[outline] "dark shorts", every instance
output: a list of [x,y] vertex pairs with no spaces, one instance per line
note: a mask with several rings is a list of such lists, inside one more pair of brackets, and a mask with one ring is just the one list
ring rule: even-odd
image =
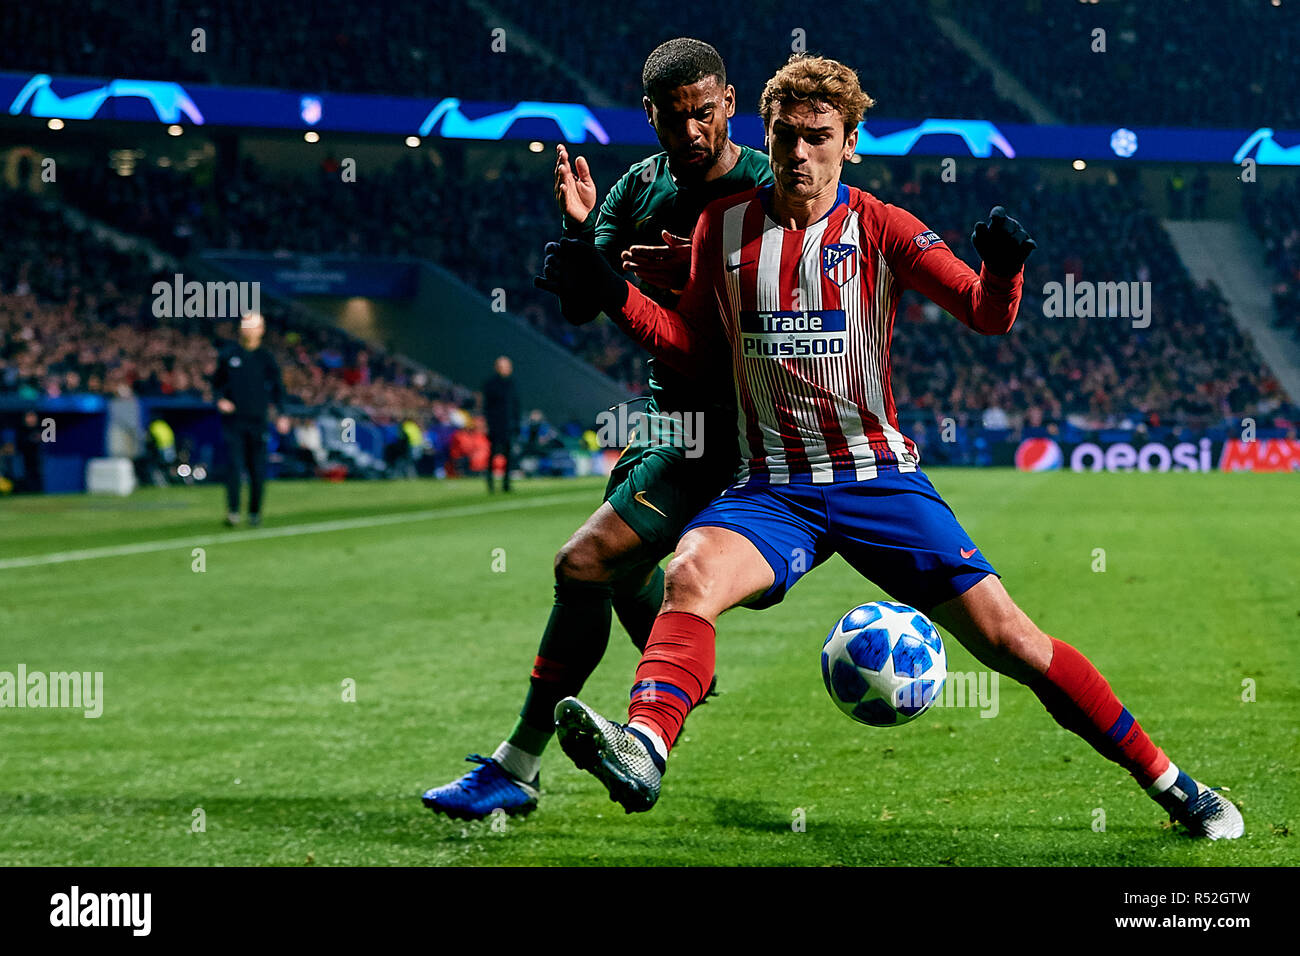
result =
[[837,554],[894,599],[925,611],[969,589],[988,574],[996,574],[924,474],[917,472],[883,472],[871,480],[822,484],[749,485],[729,488],[689,522],[684,531],[697,527],[722,527],[743,535],[755,545],[773,570],[775,582],[763,596],[746,606],[758,609],[778,604],[803,574]]
[[632,444],[626,448],[612,471],[606,488],[605,499],[642,540],[657,560],[672,552],[687,523],[722,492],[733,479],[737,462],[734,447],[695,458],[687,457],[686,449],[678,446]]

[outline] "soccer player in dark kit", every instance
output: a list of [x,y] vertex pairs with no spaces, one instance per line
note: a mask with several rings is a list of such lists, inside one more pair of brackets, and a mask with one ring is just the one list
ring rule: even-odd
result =
[[[701,383],[650,360],[650,399],[636,440],[629,443],[610,476],[604,502],[562,548],[555,560],[555,600],[532,670],[529,690],[517,723],[491,758],[469,755],[478,766],[455,781],[425,792],[422,802],[433,811],[464,819],[481,819],[499,808],[510,814],[528,813],[538,804],[540,755],[554,733],[553,708],[560,699],[578,692],[603,657],[615,612],[637,648],[643,648],[663,598],[663,572],[658,563],[671,551],[685,523],[732,479],[739,459],[735,430],[736,413],[730,381]],[[717,50],[702,41],[678,37],[652,51],[643,68],[644,109],[663,150],[633,165],[610,189],[597,212],[597,190],[585,158],[571,160],[564,146],[558,147],[554,190],[563,215],[563,235],[591,241],[611,266],[635,273],[645,294],[671,307],[689,276],[689,236],[702,209],[711,201],[772,182],[766,155],[730,141],[728,119],[734,114],[736,98]],[[671,432],[684,417],[704,423],[693,451]],[[595,318],[594,314],[565,316],[575,324]]]
[[265,330],[265,320],[260,313],[250,312],[241,317],[238,344],[222,351],[213,380],[213,388],[222,417],[222,432],[231,459],[226,481],[227,495],[227,525],[233,527],[239,524],[242,474],[246,469],[249,477],[249,524],[255,527],[261,523],[261,510],[266,470],[268,405],[280,406],[284,400],[280,369],[270,350],[261,345]]

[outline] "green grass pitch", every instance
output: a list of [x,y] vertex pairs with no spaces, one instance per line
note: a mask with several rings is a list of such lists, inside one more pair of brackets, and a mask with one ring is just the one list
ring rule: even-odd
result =
[[[975,707],[935,709],[903,728],[869,729],[844,718],[822,687],[817,658],[825,631],[846,609],[882,594],[836,559],[806,578],[777,609],[733,612],[721,620],[717,652],[720,696],[691,715],[653,812],[628,817],[552,744],[543,763],[541,808],[526,820],[466,824],[431,815],[418,794],[467,770],[466,752],[490,752],[513,723],[550,604],[552,554],[601,498],[596,480],[525,482],[514,496],[488,498],[479,482],[271,485],[264,529],[222,530],[219,488],[144,490],[128,499],[54,497],[0,502],[0,671],[102,671],[103,715],[93,720],[72,709],[0,709],[0,865],[536,865],[540,864],[917,865],[1294,865],[1300,862],[1297,760],[1300,756],[1300,500],[1294,475],[1020,473],[936,469],[931,476],[1018,601],[1045,630],[1076,645],[1098,665],[1127,706],[1173,759],[1210,784],[1227,786],[1245,814],[1247,837],[1233,844],[1200,843],[1164,826],[1162,815],[1123,772],[1052,722],[1029,691],[1003,679],[995,718]],[[623,714],[636,654],[616,624],[609,651],[583,696],[612,715]],[[114,548],[112,555],[39,564],[19,558]],[[950,671],[979,669],[967,652],[948,639]]]

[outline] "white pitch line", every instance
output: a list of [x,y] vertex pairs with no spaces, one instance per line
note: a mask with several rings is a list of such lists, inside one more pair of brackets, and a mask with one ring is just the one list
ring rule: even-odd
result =
[[0,559],[0,571],[79,561],[157,552],[178,548],[188,548],[374,527],[433,519],[465,517],[539,507],[591,498],[591,491],[585,491],[523,499],[499,505],[476,505],[312,523],[254,530],[236,531],[123,545]]

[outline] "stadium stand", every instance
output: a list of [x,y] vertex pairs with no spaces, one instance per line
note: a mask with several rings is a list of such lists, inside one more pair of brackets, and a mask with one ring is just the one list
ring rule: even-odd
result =
[[[40,4],[0,5],[0,48],[5,49],[5,68],[85,76],[129,76],[133,78],[285,88],[305,91],[516,99],[519,89],[543,99],[581,99],[581,89],[562,73],[546,68],[507,41],[505,52],[493,53],[491,30],[465,0],[440,0],[435,4],[406,0],[385,0],[367,5],[362,16],[354,7],[290,0],[270,4],[253,0],[220,0],[182,5],[168,0],[143,0],[125,5],[106,0],[46,0]],[[203,52],[195,52],[195,29],[204,29]]]
[[[721,0],[693,12],[694,36],[716,43],[727,65],[729,82],[737,87],[738,111],[753,112],[766,79],[797,49],[837,58],[858,68],[865,89],[878,101],[877,114],[888,117],[920,116],[1028,121],[1021,108],[995,94],[990,78],[937,30],[923,6],[869,0],[854,5],[854,15],[837,17],[813,15],[812,9],[791,16],[790,6],[769,0]],[[640,64],[653,47],[677,35],[670,26],[680,8],[669,0],[652,0],[630,5],[595,5],[590,12],[590,29],[603,40],[598,44],[572,44],[566,34],[571,28],[545,4],[524,4],[509,12],[528,32],[552,49],[563,50],[580,73],[603,79],[618,103],[635,106],[642,100],[640,73],[627,64]],[[900,37],[926,36],[925,44],[899,42]]]
[[[0,217],[11,225],[0,258],[0,395],[32,402],[76,393],[212,401],[211,384],[220,337],[234,338],[231,326],[194,318],[155,318],[151,290],[157,275],[141,255],[123,252],[86,230],[75,229],[32,195],[0,189]],[[325,451],[364,470],[380,471],[351,444],[331,437],[341,434],[336,424],[346,417],[377,425],[393,438],[401,421],[410,418],[427,431],[432,468],[445,464],[449,447],[457,431],[474,427],[476,394],[399,356],[390,356],[336,328],[303,321],[286,307],[272,301],[267,308],[268,342],[281,366],[295,426],[325,434]]]
[[[1070,420],[1083,427],[1205,422],[1276,408],[1286,401],[1260,357],[1238,330],[1216,290],[1193,284],[1138,187],[1094,178],[1073,187],[1043,182],[1032,165],[991,163],[969,168],[959,189],[902,164],[885,168],[849,166],[846,180],[915,212],[975,268],[979,267],[968,239],[970,225],[998,203],[1010,203],[1041,244],[1029,265],[1022,319],[1009,337],[987,340],[951,325],[938,326],[938,309],[909,292],[902,305],[894,343],[896,396],[902,413],[976,424],[992,408],[1006,414],[1013,428],[1028,422]],[[343,252],[366,250],[431,257],[482,291],[504,288],[514,311],[636,392],[644,388],[644,363],[638,351],[607,321],[576,329],[561,319],[551,300],[530,286],[541,247],[557,230],[548,165],[506,162],[504,170],[468,169],[459,178],[419,157],[367,178],[364,191],[333,176],[281,177],[245,160],[237,183],[203,190],[191,172],[153,169],[138,180],[105,174],[72,190],[85,209],[126,228],[132,221],[157,224],[153,236],[167,243],[166,230],[192,213],[195,238],[228,248]],[[1138,331],[1119,319],[1043,317],[1040,290],[1069,273],[1079,280],[1152,282],[1154,310],[1150,327]],[[598,183],[609,184],[624,167],[609,154],[592,155]],[[514,236],[512,243],[490,242],[490,236]]]
[[1261,196],[1253,192],[1245,192],[1244,207],[1248,219],[1266,248],[1268,266],[1276,273],[1277,281],[1272,290],[1278,325],[1300,340],[1300,183],[1293,182],[1273,188]]
[[[434,4],[389,0],[368,5],[365,15],[302,0],[269,4],[248,0],[226,0],[196,5],[186,12],[166,0],[146,0],[126,6],[106,0],[49,0],[41,5],[13,4],[0,8],[0,39],[10,69],[274,87],[307,91],[375,93],[512,101],[525,89],[531,98],[584,102],[594,87],[610,105],[639,106],[642,93],[637,68],[654,45],[677,35],[664,25],[673,22],[680,7],[666,0],[626,5],[591,5],[584,26],[585,35],[601,37],[601,43],[575,43],[570,22],[557,14],[558,3],[501,4],[496,8],[454,0]],[[722,0],[692,13],[695,35],[718,42],[745,111],[752,110],[766,78],[797,47],[862,64],[864,85],[881,103],[882,115],[963,117],[1024,121],[1023,111],[994,94],[990,78],[936,30],[924,8],[869,0],[856,4],[858,15],[837,18],[791,15],[773,0]],[[192,30],[204,28],[206,52],[194,52]],[[926,44],[900,43],[898,37],[927,35]]]
[[[1239,127],[1300,125],[1300,103],[1295,96],[1295,65],[1300,59],[1300,20],[1291,6],[1251,0],[1224,0],[1213,5],[1212,22],[1206,19],[1209,8],[1199,4],[1118,0],[1084,4],[1070,0],[1014,0],[997,4],[949,2],[940,5],[1067,123]],[[1094,30],[1104,30],[1105,52],[1094,52]],[[1207,31],[1213,32],[1214,56],[1206,56]]]
[[[961,329],[912,292],[904,295],[893,342],[894,388],[904,425],[925,440],[945,421],[995,434],[1052,434],[1112,428],[1215,428],[1247,414],[1285,427],[1298,413],[1253,345],[1242,335],[1217,287],[1191,279],[1156,216],[1177,198],[1111,174],[1065,181],[1026,161],[963,164],[961,185],[941,184],[930,168],[902,160],[849,166],[844,179],[914,212],[975,267],[968,230],[993,204],[1007,203],[1040,242],[1028,268],[1020,322],[1009,336],[985,339]],[[771,0],[723,0],[698,14],[696,35],[719,41],[746,113],[772,69],[799,47],[858,63],[879,116],[941,116],[1027,122],[1024,110],[995,93],[991,77],[935,28],[933,14],[952,17],[1065,122],[1202,125],[1300,124],[1300,104],[1289,94],[1300,24],[1266,4],[1226,0],[1222,22],[1226,42],[1211,76],[1202,60],[1204,20],[1133,0],[1023,0],[1006,5],[861,3],[861,16],[795,22]],[[636,107],[641,98],[638,65],[649,48],[672,35],[669,0],[587,10],[585,26],[603,42],[575,44],[549,3],[507,6],[457,0],[437,5],[385,0],[359,18],[296,0],[273,6],[243,0],[194,6],[147,0],[127,8],[102,0],[0,9],[6,68],[351,92],[515,100],[520,96]],[[61,201],[182,258],[205,249],[415,257],[437,263],[486,296],[503,289],[511,311],[636,395],[646,390],[645,357],[607,320],[574,329],[532,285],[543,244],[558,233],[549,156],[522,156],[513,145],[474,147],[441,140],[344,186],[338,174],[343,142],[323,144],[313,167],[290,175],[223,144],[220,165],[143,162],[125,177],[100,160],[59,179]],[[3,198],[7,221],[23,223],[0,255],[0,394],[37,396],[79,391],[208,397],[206,376],[215,355],[212,328],[152,320],[142,298],[148,269],[51,217],[26,217],[21,196]],[[314,447],[310,425],[356,412],[397,435],[400,420],[415,417],[446,465],[456,435],[473,424],[474,395],[437,374],[276,305],[268,309],[270,343],[282,361],[289,389],[312,415],[290,424]],[[1273,293],[1281,325],[1300,335],[1300,191],[1294,184],[1245,205],[1279,279]],[[1042,289],[1068,275],[1082,281],[1151,282],[1153,312],[1146,329],[1115,319],[1046,317]],[[601,192],[645,152],[623,147],[587,150]],[[1188,180],[1193,214],[1205,211],[1204,172]],[[1091,52],[1095,27],[1106,30],[1107,53]],[[1241,82],[1223,82],[1222,59],[1236,64]],[[504,25],[505,52],[493,52],[491,30]],[[204,28],[206,52],[193,51],[191,30]],[[926,44],[900,44],[899,37],[927,36]]]

